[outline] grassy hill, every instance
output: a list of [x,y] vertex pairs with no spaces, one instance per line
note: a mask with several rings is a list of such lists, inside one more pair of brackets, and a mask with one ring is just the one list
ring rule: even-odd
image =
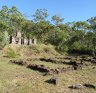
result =
[[49,56],[54,56],[58,54],[55,50],[55,47],[51,45],[46,45],[42,44],[34,45],[30,46],[32,45],[29,46],[25,45],[20,46],[22,45],[15,45],[17,44],[12,45],[14,44],[10,44],[6,46],[5,46],[3,50],[3,55],[7,57],[32,57],[36,56],[34,57],[39,56],[37,57],[42,56],[42,57],[46,56],[44,57]]

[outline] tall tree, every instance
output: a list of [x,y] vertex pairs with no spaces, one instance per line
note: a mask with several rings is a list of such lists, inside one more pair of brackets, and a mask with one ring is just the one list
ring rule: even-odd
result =
[[93,56],[95,56],[96,43],[96,17],[93,17],[87,20],[90,26],[90,31],[94,33],[91,34],[93,34],[92,37],[91,41],[92,39],[92,43],[93,47],[92,45],[93,52]]
[[36,22],[45,21],[45,20],[48,16],[48,11],[45,9],[37,9],[34,15],[33,15],[35,23]]
[[58,25],[63,22],[64,18],[59,17],[61,16],[55,15],[53,17],[52,15],[52,20],[55,24],[55,25],[59,26]]
[[23,22],[25,19],[23,15],[22,16],[22,12],[21,14],[16,6],[14,6],[9,10],[10,20],[10,26],[12,27],[13,31],[14,34],[14,31],[21,31],[22,30],[22,26]]

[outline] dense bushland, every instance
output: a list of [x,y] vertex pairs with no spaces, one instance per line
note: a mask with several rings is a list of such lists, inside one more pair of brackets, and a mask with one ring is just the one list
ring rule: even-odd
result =
[[48,15],[49,15],[47,10],[45,9],[37,9],[35,13],[33,14],[32,19],[33,20],[29,20],[17,9],[18,8],[14,6],[11,8],[6,7],[8,6],[2,6],[2,8],[0,11],[0,48],[2,48],[6,45],[7,45],[9,41],[8,41],[10,36],[15,35],[15,31],[20,31],[22,32],[22,36],[28,38],[36,37],[38,39],[38,43],[43,44],[51,44],[55,46],[58,51],[63,52],[69,52],[85,54],[91,54],[95,55],[96,47],[96,17],[93,17],[89,19],[84,21],[73,22],[63,23],[64,19],[57,15],[53,15],[51,21],[47,20]]

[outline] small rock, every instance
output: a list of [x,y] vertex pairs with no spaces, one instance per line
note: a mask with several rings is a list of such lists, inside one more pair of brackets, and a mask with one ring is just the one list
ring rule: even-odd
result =
[[90,88],[96,89],[96,84],[84,84],[85,87]]
[[52,79],[45,81],[52,84],[57,85],[59,81],[59,78],[55,77],[56,78],[50,78]]
[[85,87],[81,84],[76,84],[71,86],[68,88],[77,89],[81,89]]
[[91,68],[94,69],[96,68],[96,67]]
[[96,64],[96,59],[94,59],[90,62]]

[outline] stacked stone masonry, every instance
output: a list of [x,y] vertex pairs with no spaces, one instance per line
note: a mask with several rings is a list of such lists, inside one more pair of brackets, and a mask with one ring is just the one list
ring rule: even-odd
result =
[[35,38],[23,38],[21,32],[17,31],[15,36],[11,36],[10,39],[10,44],[15,44],[24,45],[28,45],[37,44],[37,39]]

